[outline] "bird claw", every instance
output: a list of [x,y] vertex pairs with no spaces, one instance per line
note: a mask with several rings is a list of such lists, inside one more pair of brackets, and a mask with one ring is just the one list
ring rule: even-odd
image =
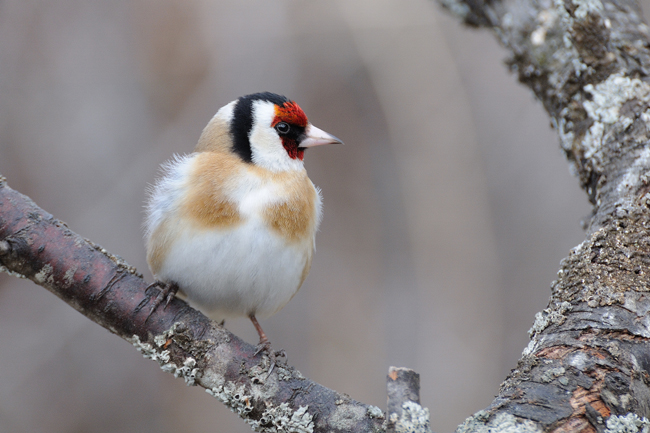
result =
[[179,289],[178,285],[173,284],[166,286],[168,287],[167,292],[164,296],[165,300],[165,305],[163,309],[166,309],[171,300],[174,299]]
[[256,351],[255,351],[253,356],[257,356],[260,353],[264,351],[265,352],[270,356],[271,356],[275,355],[271,352],[271,346],[270,342],[268,340],[264,341],[260,341],[260,342],[256,347]]
[[136,307],[135,312],[139,312],[151,300],[151,307],[144,322],[149,319],[158,306],[164,301],[164,305],[163,309],[166,309],[168,305],[175,296],[179,289],[178,285],[174,283],[160,281],[156,281],[145,288],[145,293],[151,288],[158,288],[158,293],[153,299],[149,298],[146,298]]
[[254,355],[255,356],[262,352],[265,352],[269,359],[271,363],[267,374],[264,380],[268,379],[274,370],[278,362],[278,358],[285,358],[284,364],[286,364],[286,353],[283,348],[277,351],[272,351],[270,342],[268,340],[259,343],[255,352]]
[[265,381],[268,380],[268,379],[272,373],[276,365],[275,357],[272,357],[271,361],[271,365],[268,372],[267,376],[265,377]]

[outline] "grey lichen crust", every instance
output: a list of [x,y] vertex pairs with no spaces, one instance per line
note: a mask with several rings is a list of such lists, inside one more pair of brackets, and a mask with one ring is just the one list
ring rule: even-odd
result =
[[358,419],[362,418],[366,415],[366,411],[362,407],[350,403],[348,399],[343,399],[336,402],[336,410],[331,413],[327,419],[327,424],[333,429],[341,431],[351,431],[354,427]]
[[218,399],[233,411],[242,417],[255,431],[273,433],[313,433],[314,426],[312,415],[307,411],[309,406],[301,406],[296,410],[291,409],[287,403],[283,403],[278,406],[268,405],[259,420],[255,420],[245,416],[253,410],[253,396],[246,394],[246,390],[244,386],[236,387],[234,383],[229,382],[224,385],[210,389],[206,389],[206,392]]
[[141,342],[139,337],[135,335],[129,340],[144,357],[158,362],[163,371],[172,373],[176,377],[182,377],[188,386],[194,385],[199,370],[196,367],[196,360],[191,357],[186,357],[180,366],[170,361],[170,352],[162,348],[170,336],[175,332],[173,328],[163,334],[155,337],[155,347],[148,343]]
[[22,279],[26,279],[27,278],[23,275],[17,272],[9,270],[9,269],[4,266],[0,265],[0,273],[5,273],[11,276]]
[[[472,9],[464,15],[479,15],[491,17],[485,25],[493,29],[501,41],[513,53],[509,63],[522,82],[530,86],[544,105],[560,138],[561,144],[582,184],[594,204],[599,205],[603,194],[611,190],[601,188],[606,180],[613,184],[618,183],[620,173],[611,160],[621,157],[636,159],[650,134],[650,86],[644,79],[650,72],[649,27],[643,22],[636,3],[610,0],[536,0],[516,2],[460,2]],[[640,166],[631,175],[637,177],[643,174]],[[634,185],[626,181],[620,185]],[[622,198],[631,194],[619,194]]]
[[402,413],[399,419],[395,413],[391,414],[391,422],[395,424],[395,433],[431,433],[429,416],[429,412],[428,408],[424,408],[419,404],[412,401],[405,401],[402,405]]
[[[634,119],[621,114],[621,109],[625,103],[634,99],[641,104],[649,103],[650,86],[638,79],[626,76],[624,71],[620,69],[607,77],[604,81],[593,83],[594,78],[606,71],[613,73],[616,69],[616,54],[599,47],[602,52],[586,54],[590,47],[577,47],[574,38],[570,36],[582,33],[584,28],[592,27],[603,33],[599,37],[609,34],[610,20],[603,15],[604,5],[598,0],[572,1],[575,8],[572,15],[568,13],[565,0],[556,0],[551,15],[558,16],[557,22],[563,32],[564,49],[551,55],[562,64],[542,65],[551,70],[548,83],[558,90],[558,94],[573,100],[551,118],[559,133],[562,147],[572,159],[575,172],[580,174],[583,185],[587,186],[589,173],[602,173],[607,162],[602,151],[615,135],[621,133],[632,124]],[[587,83],[582,87],[569,85],[569,81],[583,78]],[[588,172],[586,170],[585,163],[589,164]]]
[[54,280],[52,273],[54,268],[49,264],[45,264],[39,271],[39,272],[35,274],[34,279],[37,283],[42,285],[47,284],[52,284]]
[[529,330],[528,333],[531,338],[531,340],[526,348],[522,351],[522,356],[528,356],[533,354],[537,350],[539,342],[537,336],[548,327],[553,324],[560,325],[566,320],[566,313],[570,312],[573,308],[572,304],[566,301],[560,301],[562,302],[551,303],[551,305],[542,311],[537,313],[533,325]]
[[[253,367],[248,373],[259,386],[249,390],[244,384],[239,385],[226,381],[212,370],[206,374],[198,369],[196,360],[190,356],[186,356],[179,365],[171,360],[171,353],[166,348],[182,334],[183,330],[179,330],[176,323],[172,328],[154,338],[154,344],[143,343],[136,334],[129,340],[145,358],[157,361],[162,370],[173,374],[184,379],[187,385],[195,385],[200,378],[202,386],[209,386],[205,391],[219,400],[248,423],[256,431],[271,433],[312,433],[314,428],[313,417],[308,411],[309,406],[301,406],[294,410],[286,403],[275,405],[269,404],[269,395],[277,391],[277,382],[272,378],[268,378],[269,360],[265,356],[263,364]],[[250,415],[257,407],[258,412],[260,400],[265,406],[263,412],[254,419]],[[289,370],[285,369],[285,376],[290,374]],[[267,382],[263,383],[262,378]]]
[[648,433],[650,430],[650,421],[644,417],[640,417],[634,413],[629,413],[626,415],[612,416],[607,419],[605,433]]
[[[626,102],[636,99],[638,103],[646,105],[650,102],[650,86],[637,78],[624,77],[620,72],[610,76],[604,81],[595,85],[589,83],[584,87],[584,91],[591,95],[591,100],[583,101],[583,106],[593,123],[584,136],[581,143],[585,158],[593,158],[599,162],[603,159],[601,154],[605,140],[603,134],[608,126],[615,127],[613,133],[622,132],[634,122],[634,115],[621,115],[621,109]],[[647,124],[650,119],[650,111],[646,109],[640,118]]]
[[542,312],[538,312],[535,317],[535,322],[528,332],[529,336],[532,337],[546,328],[551,324],[562,324],[565,319],[565,313],[569,311],[573,308],[569,302],[563,301],[559,305],[546,308]]
[[[527,38],[520,41],[530,53],[532,62],[542,69],[549,71],[548,83],[558,89],[564,88],[575,76],[579,77],[589,71],[590,67],[580,60],[578,49],[569,35],[568,29],[576,25],[576,20],[584,21],[587,13],[602,10],[602,5],[599,0],[576,1],[572,2],[576,9],[574,15],[569,14],[564,0],[543,0],[538,3],[539,8],[534,16],[528,16],[527,20],[532,21],[531,31]],[[532,69],[519,71],[530,77],[540,74]],[[503,27],[508,28],[508,24],[513,21],[513,16],[505,16]],[[501,40],[507,44],[509,39],[502,36]]]
[[496,432],[503,433],[542,433],[542,428],[537,424],[528,420],[521,420],[510,414],[504,412],[500,412],[490,419],[489,414],[485,411],[480,411],[466,419],[464,423],[457,428],[456,433],[492,433]]
[[374,418],[383,419],[384,417],[384,413],[380,408],[375,406],[369,405],[366,412],[369,417]]

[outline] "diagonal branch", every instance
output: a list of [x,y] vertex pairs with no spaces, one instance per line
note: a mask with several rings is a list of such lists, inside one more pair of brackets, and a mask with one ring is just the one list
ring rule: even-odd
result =
[[238,414],[257,431],[284,432],[365,432],[385,430],[383,412],[378,408],[360,403],[311,381],[288,365],[277,365],[269,375],[271,363],[266,354],[254,355],[256,348],[244,342],[179,299],[172,300],[166,309],[158,308],[147,320],[148,308],[138,309],[138,305],[149,302],[157,293],[144,293],[147,285],[139,274],[118,257],[74,233],[63,223],[41,209],[30,199],[7,186],[5,179],[0,176],[0,269],[21,275],[46,288],[92,320],[135,345],[146,357],[156,360],[164,370],[184,379],[188,385],[199,385]]

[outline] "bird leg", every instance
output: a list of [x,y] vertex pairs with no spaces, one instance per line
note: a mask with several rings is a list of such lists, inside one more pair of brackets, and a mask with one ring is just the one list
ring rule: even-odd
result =
[[268,354],[271,364],[266,377],[267,378],[271,375],[276,365],[276,357],[281,356],[286,358],[286,355],[283,350],[275,352],[271,351],[271,346],[266,335],[262,329],[254,314],[250,314],[249,317],[256,329],[260,338],[256,351],[253,356],[255,356],[264,350]]
[[[165,282],[157,280],[146,288],[145,292],[154,287],[158,289],[158,294],[151,300],[152,304],[149,312],[145,321],[148,320],[151,315],[160,304],[165,300],[163,310],[167,307],[169,303],[175,296],[179,289],[178,285],[173,282]],[[150,300],[150,298],[145,298],[135,309],[136,313],[142,309]]]
[[249,316],[250,319],[257,331],[260,338],[257,349],[255,355],[259,354],[263,350],[269,352],[271,346],[266,335],[263,330],[256,318],[254,314],[251,313]]

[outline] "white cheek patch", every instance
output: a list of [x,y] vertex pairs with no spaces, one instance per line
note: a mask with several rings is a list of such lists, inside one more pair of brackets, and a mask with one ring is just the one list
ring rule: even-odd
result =
[[232,101],[218,110],[216,114],[214,115],[212,120],[221,120],[225,122],[225,124],[230,124],[234,114],[234,108],[238,100],[234,100],[236,101]]
[[290,158],[283,146],[280,138],[275,130],[271,125],[275,116],[275,107],[273,103],[266,101],[259,100],[253,102],[252,110],[253,124],[249,136],[252,154],[252,161],[256,164],[269,170],[274,171],[298,170],[303,167],[303,161]]

